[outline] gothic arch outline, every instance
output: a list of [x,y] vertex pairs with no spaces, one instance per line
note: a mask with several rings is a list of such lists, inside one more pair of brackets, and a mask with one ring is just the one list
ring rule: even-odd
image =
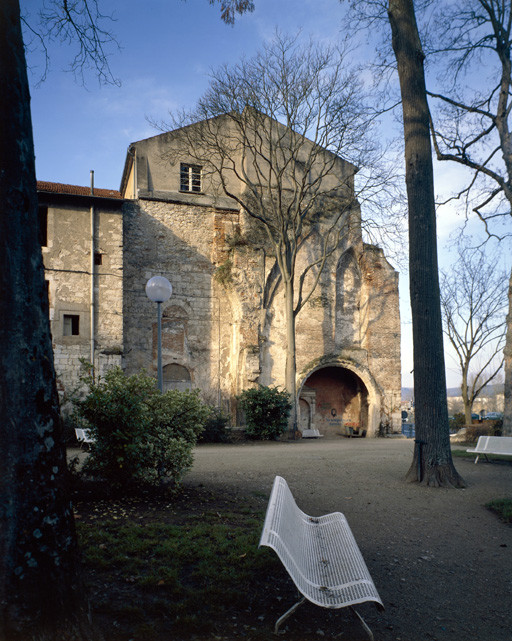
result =
[[192,313],[192,309],[190,305],[187,301],[171,297],[162,310],[162,319],[171,320],[179,320],[188,321],[191,317]]
[[362,276],[358,258],[355,248],[351,246],[342,253],[337,263],[336,268],[335,302],[334,307],[335,329],[334,327],[336,343],[338,348],[349,345],[359,345],[361,340],[360,331],[360,315],[362,291]]

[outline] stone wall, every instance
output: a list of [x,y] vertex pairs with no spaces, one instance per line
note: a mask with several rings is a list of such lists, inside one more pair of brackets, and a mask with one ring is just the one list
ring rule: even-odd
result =
[[398,273],[390,266],[381,248],[365,244],[360,263],[363,283],[364,299],[361,313],[364,318],[363,325],[364,329],[361,344],[368,354],[368,368],[373,374],[376,382],[383,395],[383,401],[381,422],[384,426],[395,427],[400,424],[401,388],[400,319],[399,311]]
[[[222,149],[222,139],[233,125],[227,115],[131,144],[123,177],[123,195],[135,198],[125,206],[124,305],[124,367],[129,374],[142,368],[156,375],[157,360],[156,307],[145,295],[145,282],[154,275],[165,275],[175,288],[171,299],[163,305],[162,345],[165,386],[182,389],[188,385],[201,389],[204,397],[230,411],[236,421],[236,397],[243,389],[260,384],[285,386],[287,320],[284,293],[273,245],[264,228],[237,203],[238,193],[248,210],[257,190],[272,212],[272,195],[257,187],[262,171],[253,182],[246,177],[267,160],[252,158],[250,149],[243,155],[239,144],[229,157],[239,170],[238,176],[231,168],[223,174],[227,191],[223,192],[213,153],[201,158],[202,132],[211,135],[214,129]],[[294,303],[300,299],[299,287],[303,285],[302,308],[295,316],[297,383],[307,421],[313,427],[316,398],[320,399],[318,418],[325,430],[335,431],[338,427],[327,422],[323,404],[330,403],[339,425],[360,423],[369,435],[376,435],[382,426],[400,430],[400,329],[397,274],[379,249],[362,243],[360,209],[353,197],[354,167],[326,151],[315,149],[315,164],[308,171],[308,182],[327,165],[329,170],[322,178],[322,198],[313,202],[296,260]],[[290,186],[285,175],[281,199],[293,201],[293,177],[304,163],[298,155],[288,166]],[[284,127],[261,116],[260,126],[288,135]],[[300,148],[306,156],[310,143],[303,139]],[[193,189],[186,177],[196,177]],[[326,241],[329,249],[322,260]]]
[[[164,372],[180,366],[189,373],[189,386],[199,388],[208,401],[220,405],[237,420],[235,396],[246,388],[258,384],[284,386],[286,334],[282,288],[278,288],[273,298],[265,302],[265,290],[275,263],[271,248],[261,240],[254,242],[253,222],[236,211],[143,197],[125,206],[125,245],[124,366],[128,374],[144,369],[156,375],[157,354],[156,305],[147,300],[144,284],[154,275],[165,275],[173,285],[172,299],[163,304],[162,349]],[[347,398],[351,397],[337,416],[345,422],[363,420],[372,435],[376,434],[382,421],[400,429],[400,335],[399,331],[397,275],[378,249],[362,244],[359,232],[347,236],[332,255],[313,295],[297,317],[297,365],[299,386],[322,362],[323,367],[343,367]],[[315,256],[321,245],[317,242],[298,260],[298,275]],[[364,370],[366,384],[354,384]],[[174,387],[183,388],[185,382],[174,381]],[[306,284],[311,285],[313,273]]]
[[[174,289],[171,298],[162,305],[162,366],[177,364],[187,369],[193,386],[201,388],[206,396],[212,396],[217,399],[221,390],[220,372],[229,360],[229,336],[224,326],[228,318],[232,320],[231,302],[214,280],[215,269],[224,262],[224,256],[215,249],[216,215],[212,208],[196,206],[183,207],[178,204],[145,199],[141,199],[126,207],[125,218],[125,244],[128,249],[125,253],[125,292],[124,327],[126,347],[124,361],[126,372],[131,373],[143,369],[156,374],[157,356],[156,334],[157,308],[145,295],[145,284],[153,275],[164,275],[171,283]],[[239,215],[227,212],[228,223]]]
[[[61,392],[68,391],[75,387],[82,372],[82,360],[94,363],[96,373],[101,374],[114,364],[120,364],[123,347],[123,228],[120,204],[111,206],[102,201],[95,202],[93,215],[89,204],[94,200],[80,198],[66,199],[46,194],[40,194],[40,205],[47,208],[47,243],[42,249],[49,295],[51,328],[58,387]],[[92,348],[91,322],[94,316],[94,355]],[[94,218],[94,246],[92,242],[91,214]],[[96,265],[92,266],[91,252],[96,253]],[[94,288],[94,300],[90,294]]]

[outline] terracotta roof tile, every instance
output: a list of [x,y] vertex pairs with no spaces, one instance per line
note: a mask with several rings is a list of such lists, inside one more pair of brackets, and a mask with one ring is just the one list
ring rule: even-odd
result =
[[[88,187],[42,181],[37,181],[37,190],[41,192],[48,192],[58,194],[64,194],[84,196],[90,196],[91,192],[90,187]],[[106,189],[94,188],[94,196],[99,197],[117,199],[123,199],[119,191],[110,189]]]

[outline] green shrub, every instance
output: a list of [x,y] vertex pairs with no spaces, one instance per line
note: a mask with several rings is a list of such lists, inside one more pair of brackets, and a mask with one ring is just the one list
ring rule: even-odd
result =
[[232,260],[228,259],[224,262],[218,266],[214,274],[214,280],[226,288],[233,282],[233,278],[232,269],[233,265]]
[[259,388],[247,389],[239,396],[240,406],[245,411],[246,421],[246,434],[252,438],[267,440],[276,439],[285,432],[288,426],[288,418],[291,410],[290,395],[286,392],[274,387],[259,386]]
[[206,422],[204,428],[199,437],[199,442],[208,443],[225,443],[230,440],[227,427],[229,419],[219,408],[213,408],[210,417]]
[[192,449],[211,411],[200,400],[197,391],[180,392],[175,390],[160,394],[153,378],[144,373],[127,376],[117,367],[108,371],[103,379],[96,382],[89,377],[83,380],[88,386],[88,394],[83,398],[74,400],[75,411],[86,427],[90,429],[95,440],[90,449],[90,454],[84,465],[84,472],[104,479],[116,488],[137,484],[160,485],[167,481],[172,485],[178,485],[184,472],[192,466]]
[[459,412],[454,414],[453,419],[452,417],[449,421],[449,426],[451,431],[455,431],[455,432],[459,430],[465,426],[465,416],[463,413]]
[[502,436],[503,434],[503,419],[495,419],[497,420],[490,421],[493,431],[493,435],[498,436]]
[[495,433],[494,426],[489,424],[483,423],[481,424],[474,424],[466,427],[465,439],[467,443],[477,443],[479,436],[488,436],[499,435]]

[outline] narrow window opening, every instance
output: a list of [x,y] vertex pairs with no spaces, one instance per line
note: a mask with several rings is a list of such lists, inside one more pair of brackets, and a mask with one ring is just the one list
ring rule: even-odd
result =
[[99,252],[95,252],[94,257],[94,264],[97,265],[102,265],[102,257],[103,255]]
[[80,319],[79,315],[67,314],[63,314],[63,336],[75,336],[79,335],[79,319]]

